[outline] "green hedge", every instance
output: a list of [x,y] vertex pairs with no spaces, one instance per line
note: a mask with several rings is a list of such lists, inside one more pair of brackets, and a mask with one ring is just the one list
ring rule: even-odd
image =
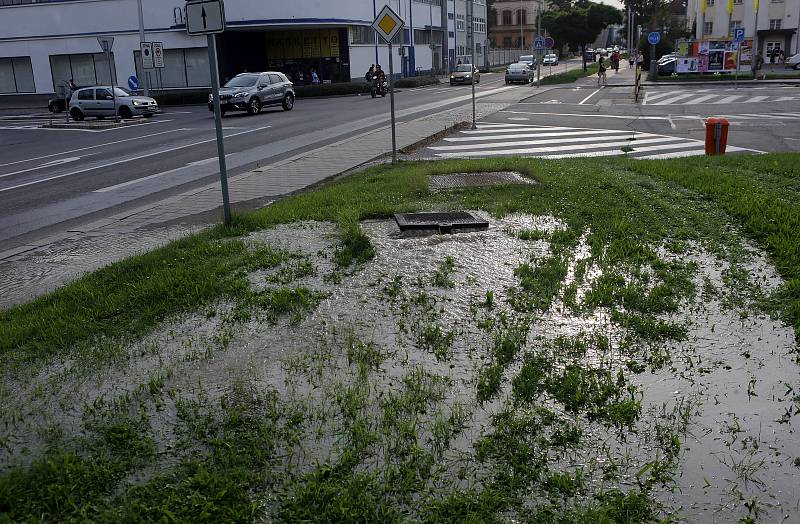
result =
[[574,69],[566,72],[548,76],[541,78],[541,85],[547,85],[567,83],[574,83],[577,79],[597,74],[598,68],[598,63],[587,64],[587,71],[584,72],[582,68]]
[[402,88],[411,88],[424,86],[428,85],[439,84],[440,80],[436,77],[432,76],[421,76],[417,77],[402,78],[394,83],[395,87]]
[[324,97],[327,96],[350,95],[361,94],[370,92],[370,85],[366,82],[351,82],[347,83],[337,83],[313,85],[295,86],[296,98]]

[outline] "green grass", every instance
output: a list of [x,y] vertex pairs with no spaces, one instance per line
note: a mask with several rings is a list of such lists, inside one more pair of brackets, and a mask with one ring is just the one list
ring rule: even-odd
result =
[[[334,263],[356,271],[377,253],[358,221],[416,210],[482,209],[496,216],[518,213],[556,216],[567,226],[547,236],[532,231],[529,238],[549,243],[550,252],[519,265],[510,310],[505,289],[472,298],[485,342],[467,341],[466,350],[480,356],[474,376],[448,362],[462,334],[441,327],[439,292],[450,287],[456,260],[444,260],[435,273],[412,282],[388,274],[374,290],[407,321],[408,343],[430,351],[419,361],[387,353],[380,345],[348,338],[339,355],[327,356],[307,347],[318,366],[314,372],[335,377],[325,386],[309,378],[309,396],[294,404],[285,393],[235,383],[217,400],[171,391],[167,372],[143,379],[143,386],[127,399],[88,408],[78,436],[54,434],[45,451],[0,474],[0,521],[135,521],[250,522],[259,520],[489,522],[518,518],[530,522],[652,522],[663,516],[649,490],[668,481],[681,447],[680,431],[669,426],[639,436],[652,439],[661,456],[633,468],[643,490],[617,491],[624,482],[612,463],[602,486],[587,482],[580,471],[557,464],[553,457],[592,444],[598,427],[622,434],[642,424],[642,392],[632,386],[629,373],[643,372],[642,353],[655,368],[670,360],[665,345],[688,337],[687,327],[667,319],[703,294],[722,299],[741,293],[746,299],[729,301],[737,307],[777,313],[800,334],[800,154],[767,155],[646,161],[607,159],[546,160],[505,158],[471,161],[419,162],[377,167],[237,218],[231,228],[215,228],[103,268],[35,301],[0,312],[0,359],[5,369],[36,373],[52,355],[87,367],[182,314],[206,314],[228,300],[235,305],[230,320],[265,319],[264,330],[281,317],[297,322],[323,298],[318,292],[295,282],[314,273],[313,264],[293,254],[240,239],[249,232],[305,219],[340,223]],[[542,334],[536,323],[562,299],[578,315],[602,308],[625,334],[624,351],[597,333],[528,340]],[[429,174],[513,170],[537,180],[536,185],[432,192],[426,183]],[[776,293],[758,295],[748,284],[740,235],[764,250],[786,283]],[[696,268],[690,263],[666,261],[659,253],[667,249],[678,261],[694,243],[734,266],[720,287],[695,289]],[[156,449],[150,397],[167,394],[176,408],[175,449]],[[456,450],[449,447],[471,421],[475,404],[496,402],[495,413]],[[333,450],[318,462],[292,469],[305,452],[298,439],[313,434]],[[268,269],[270,289],[252,290],[247,273]],[[464,469],[442,472],[455,456],[470,456]],[[573,252],[578,242],[585,243],[590,257],[576,264]],[[605,360],[609,352],[629,367],[620,371]],[[326,399],[323,409],[309,407],[315,394]],[[457,403],[453,400],[455,383],[467,393]],[[563,285],[572,266],[576,284]],[[586,281],[597,267],[605,276]],[[588,292],[579,298],[577,285],[587,284]]]
[[595,63],[587,64],[587,71],[585,71],[581,68],[570,70],[566,72],[543,77],[540,81],[541,85],[551,85],[558,84],[573,83],[578,79],[597,74],[599,66]]

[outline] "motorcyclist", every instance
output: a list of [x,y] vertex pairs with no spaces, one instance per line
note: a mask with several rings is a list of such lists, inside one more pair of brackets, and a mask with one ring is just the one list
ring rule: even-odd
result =
[[374,75],[377,76],[378,85],[380,86],[385,80],[386,82],[386,76],[380,65],[378,63],[374,72]]

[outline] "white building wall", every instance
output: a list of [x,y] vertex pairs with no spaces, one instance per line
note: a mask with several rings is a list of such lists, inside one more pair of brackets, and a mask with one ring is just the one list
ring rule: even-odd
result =
[[[0,7],[0,57],[30,57],[36,93],[50,93],[54,91],[50,62],[50,55],[90,53],[101,52],[96,37],[100,35],[114,36],[113,52],[117,79],[123,86],[129,76],[136,74],[133,52],[139,48],[137,0],[78,0]],[[229,0],[226,4],[226,18],[229,30],[252,27],[291,29],[369,25],[377,12],[387,3],[408,22],[413,14],[414,29],[425,30],[433,22],[434,29],[442,26],[442,7],[414,0],[376,0],[374,9],[372,0]],[[182,25],[182,9],[185,4],[182,0],[142,0],[146,41],[162,41],[165,49],[206,47],[206,37],[188,35]],[[353,80],[360,79],[375,57],[375,45],[350,45],[350,69]],[[428,43],[415,46],[415,68],[429,70],[432,65],[432,53]],[[388,56],[386,46],[378,45],[381,64],[388,70]],[[402,57],[395,54],[395,70],[401,72]],[[485,5],[476,3],[476,17],[481,7],[485,19]],[[441,0],[451,4],[453,0]]]

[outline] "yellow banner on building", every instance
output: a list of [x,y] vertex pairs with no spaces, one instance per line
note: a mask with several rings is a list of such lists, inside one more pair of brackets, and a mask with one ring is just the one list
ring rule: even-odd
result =
[[706,0],[700,0],[701,2],[701,11],[703,15],[705,14],[706,10]]
[[759,0],[754,0],[754,11],[757,15],[759,8]]
[[728,0],[727,3],[727,13],[730,15],[732,15],[733,11],[733,0]]

